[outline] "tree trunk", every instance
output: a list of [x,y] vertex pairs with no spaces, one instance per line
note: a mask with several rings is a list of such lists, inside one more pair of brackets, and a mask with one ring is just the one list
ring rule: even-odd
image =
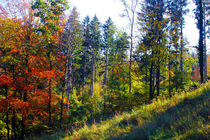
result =
[[[25,118],[26,120],[25,116],[22,116],[22,121],[21,122],[22,126],[22,130],[21,137],[24,138],[25,134]],[[27,68],[28,73],[29,72],[28,59],[28,51],[26,47],[26,56],[25,60],[26,64],[25,64]],[[25,90],[24,93],[23,98],[23,102],[27,102],[27,92],[29,91]],[[25,81],[26,85],[30,84],[28,82],[28,76],[25,72]],[[28,35],[27,39],[30,40],[29,36]]]
[[[170,71],[171,71],[171,51],[170,50],[171,49],[171,46],[169,47],[169,63],[168,63],[168,71],[169,71],[168,73],[169,74],[169,87],[168,87],[169,89],[168,89],[169,90],[169,97],[171,97],[171,74],[170,74]],[[171,44],[170,44],[171,45]]]
[[183,21],[181,21],[181,50],[180,63],[180,70],[182,74],[181,81],[182,83],[183,81],[183,74],[184,76],[183,69],[183,46],[184,48],[183,44],[184,46],[183,41]]
[[94,91],[94,89],[93,91],[94,83],[94,71],[95,65],[94,60],[95,62],[94,54],[94,50],[92,50],[92,59],[91,72],[91,79],[90,92],[90,96],[92,99]]
[[156,82],[157,92],[157,96],[159,96],[160,86],[160,62],[158,57],[158,64],[156,76]]
[[131,93],[132,83],[131,71],[132,67],[132,59],[133,45],[133,22],[130,24],[132,24],[131,27],[131,42],[130,46],[131,44],[130,51],[130,60],[129,63],[130,61],[129,70],[129,93]]
[[14,110],[13,111],[12,124],[12,130],[11,134],[13,135],[12,138],[13,139],[17,139],[16,126],[16,114]]
[[[107,97],[107,90],[108,90],[108,51],[106,51],[106,60],[105,60],[106,67],[105,67],[105,76],[104,76],[104,91],[106,91],[104,92],[104,110],[106,109],[106,97]],[[105,112],[105,111],[104,112]]]
[[153,61],[151,61],[150,72],[150,90],[149,94],[150,92],[149,96],[149,100],[152,101],[153,97],[153,92],[154,94],[153,88],[154,90],[153,86],[154,88],[153,75],[153,64],[154,66]]
[[62,125],[63,115],[63,103],[64,97],[65,87],[65,83],[64,81],[62,87],[63,89],[62,94],[61,105],[60,118],[60,129],[62,129]]
[[6,85],[5,89],[6,103],[6,121],[7,135],[7,139],[9,140],[9,117],[8,104],[8,88]]
[[107,78],[108,76],[108,52],[106,52],[106,61],[105,59],[106,63],[105,61],[106,65],[105,70],[104,82],[105,92],[105,96],[107,94],[108,82]]
[[[14,109],[12,111],[12,132],[11,130],[12,139],[17,139],[16,126],[16,113]],[[14,65],[11,66],[11,67],[13,74],[13,79],[17,78],[15,77],[16,75],[14,67]],[[17,89],[14,91],[13,98],[18,98],[16,97]],[[16,84],[16,80],[15,81],[14,79],[13,84]]]
[[71,89],[72,83],[71,84],[72,76],[72,59],[70,53],[68,57],[67,60],[68,58],[67,64],[68,62],[67,66],[68,64],[67,69],[68,72],[67,77],[67,92],[66,90],[67,94],[68,102],[67,107],[67,111],[69,108],[70,94],[72,87]]
[[204,51],[203,46],[203,11],[202,0],[199,0],[199,9],[200,13],[199,17],[200,15],[199,22],[200,27],[199,30],[199,55],[200,65],[200,69],[201,83],[205,82],[204,81],[203,66],[204,66],[203,61],[204,63],[203,59],[203,55],[204,57],[203,52],[204,52],[203,49]]
[[86,77],[86,57],[84,55],[84,60],[83,64],[84,62],[83,71],[83,79],[82,90],[82,94],[84,98],[85,85],[86,81],[86,79],[85,81]]
[[206,55],[207,51],[206,48],[207,50],[206,45],[206,25],[205,12],[206,10],[205,3],[203,3],[203,13],[204,23],[203,21],[204,25],[204,29],[203,27],[204,33],[204,82],[206,82],[208,78],[207,75],[207,53]]
[[[52,95],[51,91],[52,93],[51,89],[52,81],[50,77],[49,79],[49,85],[48,83],[49,92],[48,90],[49,98],[48,107],[49,111],[48,109],[49,113],[49,118],[48,125],[51,126],[51,103]],[[52,69],[52,64],[50,56],[50,52],[48,56],[49,57],[50,65],[50,72]]]
[[147,86],[148,82],[148,60],[146,52],[145,53],[146,58],[145,56],[146,60],[146,69],[145,67],[146,71],[145,78],[146,84]]

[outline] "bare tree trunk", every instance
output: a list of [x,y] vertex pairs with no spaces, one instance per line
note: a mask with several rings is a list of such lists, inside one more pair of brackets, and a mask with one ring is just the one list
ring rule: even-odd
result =
[[[183,74],[183,46],[184,48],[183,44],[184,46],[183,41],[183,23],[181,20],[181,50],[180,63],[180,68],[182,75],[183,76],[184,72]],[[181,82],[183,82],[183,77],[182,78],[181,76]]]
[[61,105],[60,118],[60,129],[62,129],[62,125],[63,115],[63,103],[64,97],[65,87],[65,83],[64,81],[62,87],[63,89],[62,94]]
[[[22,113],[22,122],[21,120],[22,130],[21,137],[24,138],[25,132],[25,115],[24,117]],[[27,90],[23,91],[24,93],[23,98],[23,102],[26,102],[27,100]],[[28,85],[28,81],[27,77],[29,76],[25,75],[26,80],[25,81],[26,85]],[[25,59],[27,59],[26,62],[26,67],[28,67],[28,58]]]
[[121,1],[123,4],[124,5],[127,18],[129,19],[130,25],[131,30],[130,35],[131,40],[130,45],[130,53],[129,68],[129,76],[128,74],[129,80],[129,93],[131,93],[132,87],[132,69],[131,71],[132,67],[132,60],[133,44],[133,30],[135,22],[135,16],[136,8],[139,3],[138,4],[138,0],[133,0],[129,1],[131,2],[130,6],[127,2],[128,1],[122,0]]
[[95,58],[94,54],[94,50],[92,50],[92,59],[91,72],[91,79],[90,92],[90,96],[93,97],[93,93],[94,93],[93,89],[94,85],[94,75],[95,61],[94,63],[95,59],[94,56]]
[[153,95],[153,99],[154,97],[154,96],[156,88],[156,81],[155,83],[156,79],[156,75],[155,62],[153,62],[153,77],[152,81]]
[[157,92],[157,96],[159,96],[160,86],[160,61],[158,57],[158,64],[156,76],[156,82]]
[[[11,133],[12,137],[11,139],[17,139],[16,126],[16,112],[13,108],[12,113],[12,129]],[[13,75],[13,79],[16,79],[15,78],[15,74],[16,75],[14,68],[14,65],[11,66],[11,67]],[[17,94],[17,88],[14,92],[13,97],[16,98],[17,98],[16,95],[17,97],[16,92]],[[13,84],[16,84],[16,80],[15,80],[13,82]]]
[[[49,90],[48,92],[49,96],[48,108],[49,110],[48,109],[49,112],[49,118],[48,125],[51,126],[51,106],[52,94],[51,87],[52,83],[52,79],[50,77],[48,86]],[[50,67],[50,72],[52,69],[52,61],[50,56],[51,52],[51,50],[48,55],[49,61],[50,65],[49,63]]]
[[105,73],[104,79],[105,91],[105,96],[107,94],[108,82],[108,77],[107,79],[108,75],[108,52],[106,52],[106,58],[105,62],[106,60],[105,64],[106,62]]
[[108,53],[106,50],[106,60],[105,61],[106,65],[105,70],[104,83],[104,92],[105,90],[104,97],[104,111],[106,108],[106,101],[108,86]]
[[[168,63],[168,74],[169,74],[169,89],[168,90],[169,90],[169,97],[171,97],[171,74],[170,74],[170,71],[171,71],[171,51],[170,50],[171,49],[171,46],[169,47],[169,63]],[[170,44],[171,45],[171,44]]]
[[203,27],[204,33],[204,82],[206,82],[208,77],[207,76],[207,55],[206,52],[207,54],[206,45],[206,27],[205,26],[206,26],[205,11],[206,11],[205,8],[205,3],[203,3],[203,12],[204,24],[204,29]]
[[154,90],[153,86],[154,88],[153,75],[153,64],[154,66],[153,61],[151,61],[150,70],[150,90],[149,94],[150,92],[149,96],[149,100],[152,101],[153,97]]
[[11,134],[13,134],[12,139],[17,139],[16,126],[16,114],[14,110],[13,111],[12,124],[12,130]]
[[62,94],[61,105],[60,118],[60,129],[62,129],[63,113],[64,101],[64,94],[66,90],[65,87],[66,89],[65,84],[66,86],[66,81],[67,71],[66,73],[67,69],[67,63],[65,63],[64,67],[65,65],[65,74],[63,78],[62,89]]
[[6,101],[7,99],[6,104],[6,121],[7,135],[7,139],[9,140],[9,117],[8,104],[8,88],[6,85],[5,90]]
[[82,94],[84,98],[84,93],[86,80],[86,57],[84,55],[84,60],[83,73],[83,79],[82,90]]
[[67,90],[66,88],[67,92],[66,90],[67,94],[68,102],[67,107],[67,111],[69,108],[70,94],[72,87],[71,89],[72,83],[71,84],[72,76],[72,59],[70,55],[70,53],[68,57],[67,60],[68,58],[67,71],[68,71],[67,78]]
[[203,59],[204,57],[204,53],[203,38],[203,9],[202,0],[199,0],[199,12],[200,10],[199,14],[200,13],[199,17],[200,15],[199,22],[200,27],[199,32],[199,54],[200,52],[199,57],[200,65],[200,69],[201,83],[205,82],[204,81],[204,77],[203,70],[204,63]]
[[132,77],[131,73],[132,65],[132,59],[133,45],[133,30],[134,18],[134,14],[133,14],[131,26],[131,42],[130,46],[131,44],[130,51],[130,59],[129,72],[129,93],[131,93],[132,85]]
[[146,83],[147,86],[148,82],[148,58],[146,52],[145,53],[146,58],[145,56],[146,60],[145,58],[146,62],[146,69],[145,67],[146,71],[145,77]]

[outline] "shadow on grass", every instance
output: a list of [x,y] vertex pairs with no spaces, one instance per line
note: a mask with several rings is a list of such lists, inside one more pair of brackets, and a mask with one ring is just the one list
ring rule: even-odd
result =
[[142,126],[138,126],[138,122],[136,118],[132,117],[129,121],[129,125],[126,120],[122,120],[119,125],[121,127],[125,127],[130,126],[132,131],[129,133],[124,133],[116,137],[110,139],[135,140],[141,140],[158,139],[162,140],[163,139],[176,139],[203,140],[208,140],[209,131],[207,127],[207,125],[209,121],[209,116],[208,118],[210,103],[209,104],[210,96],[210,89],[203,90],[203,94],[191,99],[186,98],[181,102],[175,106],[168,109],[167,111],[155,114],[156,117],[149,122]]

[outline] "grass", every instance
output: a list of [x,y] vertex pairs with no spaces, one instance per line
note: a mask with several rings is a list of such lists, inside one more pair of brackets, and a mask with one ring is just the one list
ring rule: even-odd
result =
[[129,139],[127,140],[136,139],[145,140],[149,139],[153,140],[164,139],[171,139],[180,140],[184,139],[195,140],[209,140],[210,126],[209,122],[210,116],[209,117],[210,99],[210,83],[206,83],[208,84],[201,85],[201,87],[191,92],[183,92],[176,95],[170,99],[167,99],[163,96],[153,101],[150,105],[141,106],[138,110],[134,110],[130,113],[124,113],[116,116],[111,119],[104,121],[100,123],[89,126],[86,125],[82,128],[77,130],[75,129],[71,134],[67,132],[63,138],[57,136],[57,139],[76,140],[82,139],[83,140],[91,140],[114,139]]

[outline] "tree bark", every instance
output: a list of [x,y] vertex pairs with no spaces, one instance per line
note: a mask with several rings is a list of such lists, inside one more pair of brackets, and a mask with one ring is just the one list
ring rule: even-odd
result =
[[[183,21],[181,21],[181,50],[180,63],[180,70],[182,74],[181,81],[182,83],[183,81],[183,74],[184,76],[183,69],[183,46],[184,48],[183,44],[184,46],[183,41]],[[181,20],[182,20],[182,19],[181,18]]]
[[199,28],[200,26],[199,31],[199,50],[200,56],[199,54],[200,65],[200,69],[201,83],[205,82],[204,81],[203,66],[204,66],[203,62],[204,64],[203,58],[204,54],[203,56],[204,49],[203,44],[203,11],[202,0],[199,0],[199,18],[200,16],[199,21],[199,26],[200,24]]
[[170,99],[171,97],[171,73],[170,75],[171,67],[171,49],[170,51],[171,47],[171,45],[170,43],[169,50],[169,60],[168,67],[169,81],[169,88],[168,86],[169,90],[168,88],[169,94]]
[[16,114],[14,110],[13,111],[12,124],[12,130],[11,134],[13,134],[12,139],[17,139],[16,126]]
[[145,68],[146,66],[145,70],[146,69],[145,79],[146,83],[147,86],[148,82],[148,60],[147,53],[145,51],[145,56],[146,60],[145,58],[146,64]]
[[[17,139],[16,126],[16,112],[13,108],[12,113],[12,127],[11,136],[12,134],[11,139]],[[12,73],[13,77],[13,79],[15,79],[17,78],[15,77],[16,75],[14,67],[16,66],[12,65],[11,67],[13,75]],[[17,89],[14,91],[13,98],[18,98],[15,96],[17,96],[16,92],[17,94]],[[16,84],[16,80],[14,80],[13,83],[14,84]]]
[[[48,84],[49,92],[48,90],[49,98],[48,107],[49,111],[48,109],[49,117],[48,125],[51,126],[51,103],[52,95],[51,91],[52,93],[51,88],[52,82],[51,78],[49,78],[49,83]],[[52,69],[52,62],[50,54],[51,54],[51,50],[50,50],[48,55],[50,68],[50,72]]]
[[149,100],[152,101],[153,97],[154,89],[153,74],[153,64],[154,66],[153,61],[151,61],[150,70],[150,90],[149,94],[150,92],[149,96]]
[[86,83],[86,57],[84,55],[84,60],[83,64],[84,62],[83,71],[83,79],[82,90],[82,94],[84,98],[85,85]]
[[130,59],[129,63],[130,61],[129,70],[129,93],[131,93],[132,87],[132,78],[131,74],[132,64],[132,59],[133,45],[133,30],[134,18],[134,14],[133,17],[131,25],[131,42],[130,46],[131,44],[130,51]]
[[60,118],[60,129],[62,129],[62,125],[63,115],[63,103],[64,97],[65,87],[65,83],[64,81],[62,87],[63,89],[62,94],[61,105]]
[[157,96],[159,96],[160,86],[160,61],[158,57],[158,63],[156,77],[156,82],[157,92]]
[[107,78],[108,76],[108,52],[106,52],[106,58],[105,62],[106,60],[105,65],[106,63],[105,72],[104,80],[105,92],[105,96],[107,94],[108,82]]
[[205,28],[206,24],[205,13],[206,10],[205,3],[203,3],[203,13],[204,23],[203,21],[204,25],[204,29],[203,27],[204,33],[204,82],[206,82],[208,77],[207,76],[207,52],[206,48],[207,50],[206,45],[206,26]]
[[[24,138],[25,134],[25,118],[26,120],[25,116],[22,116],[22,122],[21,120],[22,130],[21,137]],[[29,71],[28,61],[28,50],[26,47],[26,54],[25,63],[28,73],[30,70]],[[24,92],[23,98],[23,102],[27,102],[27,95],[28,91],[26,89]],[[25,82],[27,86],[29,85],[28,80],[28,76],[25,72]],[[27,37],[26,37],[29,42],[30,40],[30,38],[28,34]]]
[[8,104],[8,88],[6,85],[5,89],[6,103],[6,121],[7,135],[7,139],[9,140],[9,130],[10,132],[9,125],[9,117]]
[[95,59],[94,56],[95,58],[94,54],[94,50],[92,50],[92,59],[91,72],[91,79],[90,92],[90,96],[92,99],[94,91],[93,89],[94,85],[94,75],[95,61],[94,63]]
[[69,108],[70,94],[72,87],[71,89],[72,83],[71,84],[72,76],[72,60],[70,51],[68,56],[66,57],[68,57],[67,60],[68,58],[67,64],[68,62],[67,66],[68,64],[67,69],[68,72],[67,77],[67,92],[66,90],[67,94],[68,102],[67,107],[67,111]]

